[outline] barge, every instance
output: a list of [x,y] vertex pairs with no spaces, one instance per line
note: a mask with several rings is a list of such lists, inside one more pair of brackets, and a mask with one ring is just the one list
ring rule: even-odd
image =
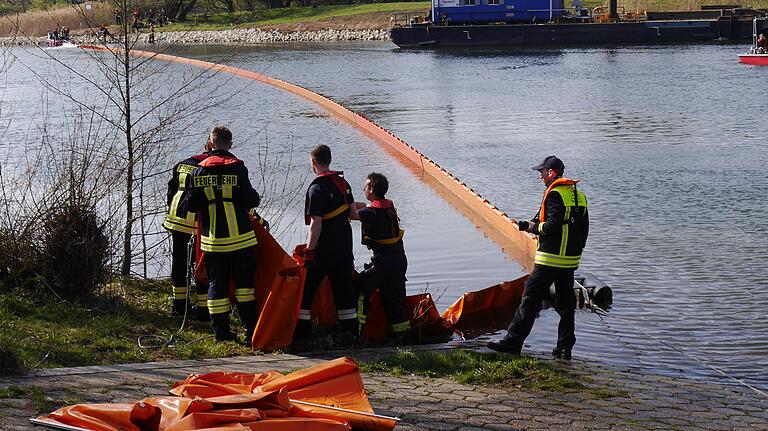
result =
[[616,44],[622,45],[691,42],[736,41],[753,38],[753,21],[756,17],[757,32],[764,33],[768,27],[768,10],[742,8],[736,5],[704,6],[699,11],[657,12],[638,11],[626,12],[617,6],[617,0],[610,0],[608,7],[599,7],[589,10],[580,6],[580,0],[573,0],[571,8],[564,8],[564,0],[433,0],[429,13],[409,13],[397,14],[392,17],[393,26],[390,31],[391,40],[401,48],[411,48],[451,46],[479,46],[490,45],[523,47]]

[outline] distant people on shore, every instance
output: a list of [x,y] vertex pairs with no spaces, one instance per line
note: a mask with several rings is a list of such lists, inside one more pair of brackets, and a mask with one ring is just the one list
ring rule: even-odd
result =
[[133,11],[133,18],[132,25],[131,27],[133,32],[138,32],[140,28],[141,16],[141,8],[137,6]]
[[99,27],[98,34],[99,38],[104,42],[106,42],[108,37],[112,42],[115,38],[114,37],[109,30],[105,23],[101,23]]

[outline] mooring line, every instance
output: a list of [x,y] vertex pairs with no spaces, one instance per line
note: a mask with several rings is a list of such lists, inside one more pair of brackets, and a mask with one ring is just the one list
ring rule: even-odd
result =
[[[675,351],[707,368],[711,369],[719,374],[736,382],[767,398],[768,398],[768,393],[740,379],[725,372],[718,368],[703,361],[680,348],[664,340],[637,327],[635,327],[636,330],[645,335],[657,341],[663,345]],[[607,311],[593,305],[596,310],[595,312],[601,320],[605,321],[602,317],[610,317],[614,319],[623,320],[627,321],[623,317],[607,313]],[[637,318],[645,323],[651,324],[651,322],[645,319],[641,315]]]

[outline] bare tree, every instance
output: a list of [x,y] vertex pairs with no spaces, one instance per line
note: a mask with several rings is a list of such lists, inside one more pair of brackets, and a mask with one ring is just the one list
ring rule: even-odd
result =
[[[96,23],[90,22],[91,38],[99,40],[97,50],[88,51],[90,62],[74,61],[40,48],[36,50],[36,55],[44,57],[59,69],[59,75],[67,74],[79,86],[87,86],[89,91],[74,90],[60,81],[53,82],[33,67],[27,67],[51,93],[61,97],[99,124],[104,133],[100,138],[105,145],[100,151],[104,165],[114,172],[112,195],[116,189],[114,184],[120,184],[122,210],[110,209],[109,217],[123,216],[119,273],[129,275],[137,258],[147,258],[149,250],[157,249],[157,241],[151,245],[146,238],[149,229],[145,219],[158,217],[164,210],[163,193],[156,178],[165,174],[173,163],[169,158],[185,139],[190,139],[186,131],[201,117],[204,112],[221,104],[248,83],[231,84],[235,77],[219,74],[219,67],[195,68],[157,60],[155,52],[136,57],[137,46],[143,38],[131,19],[123,19],[115,39],[116,45],[103,34],[99,34]],[[116,0],[115,7],[130,11],[141,5],[131,0]],[[89,11],[82,5],[73,5],[85,22],[89,22]],[[215,77],[218,85],[209,85],[210,78]],[[141,247],[138,252],[134,249],[137,244]],[[137,233],[136,222],[141,228]]]

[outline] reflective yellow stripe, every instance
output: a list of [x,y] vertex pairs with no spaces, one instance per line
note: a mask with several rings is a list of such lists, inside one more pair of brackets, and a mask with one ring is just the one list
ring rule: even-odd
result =
[[216,232],[216,214],[215,193],[212,187],[204,187],[204,192],[208,201],[209,223],[208,230],[209,238],[215,239]]
[[561,228],[561,236],[559,253],[560,257],[565,255],[568,241],[569,230],[569,226],[568,222],[570,218],[571,209],[570,205],[565,207],[564,223]]
[[196,229],[196,218],[194,213],[190,213],[190,217],[187,219],[183,219],[173,216],[167,215],[163,223],[163,227],[167,229],[184,233],[190,234],[194,234]]
[[564,256],[547,253],[540,251],[536,251],[535,258],[535,264],[539,264],[547,266],[562,268],[577,268],[580,260],[580,256]]
[[366,323],[366,314],[364,314],[365,296],[363,293],[358,296],[357,313],[359,323],[361,326]]
[[186,286],[173,286],[172,289],[173,295],[173,299],[178,300],[182,300],[186,298],[188,290]]
[[390,328],[391,332],[396,333],[403,332],[409,329],[410,327],[410,321],[404,321],[404,322],[393,324],[390,325]]
[[235,209],[233,202],[229,201],[223,201],[224,214],[225,214],[228,232],[229,237],[235,237],[239,236],[239,233]]
[[334,210],[322,216],[322,220],[326,220],[331,219],[341,214],[349,208],[349,205],[346,203]]
[[233,238],[217,238],[210,236],[201,236],[201,250],[209,252],[222,252],[235,251],[256,245],[258,242],[254,232],[251,230],[246,233]]
[[370,241],[378,244],[385,245],[390,245],[395,244],[402,239],[404,235],[404,230],[399,228],[399,233],[397,237],[384,239],[373,239],[367,236],[363,237],[363,241]]
[[207,303],[209,314],[217,314],[228,313],[230,310],[230,305],[229,298],[223,298],[221,299],[208,299]]
[[238,302],[240,303],[252,301],[255,301],[255,288],[241,288],[235,290],[235,296]]
[[228,184],[222,186],[222,199],[224,200],[222,203],[227,224],[228,234],[231,237],[237,237],[239,234],[234,204],[231,200],[233,196],[233,186]]
[[198,296],[196,303],[198,307],[207,307],[207,298],[201,295]]

